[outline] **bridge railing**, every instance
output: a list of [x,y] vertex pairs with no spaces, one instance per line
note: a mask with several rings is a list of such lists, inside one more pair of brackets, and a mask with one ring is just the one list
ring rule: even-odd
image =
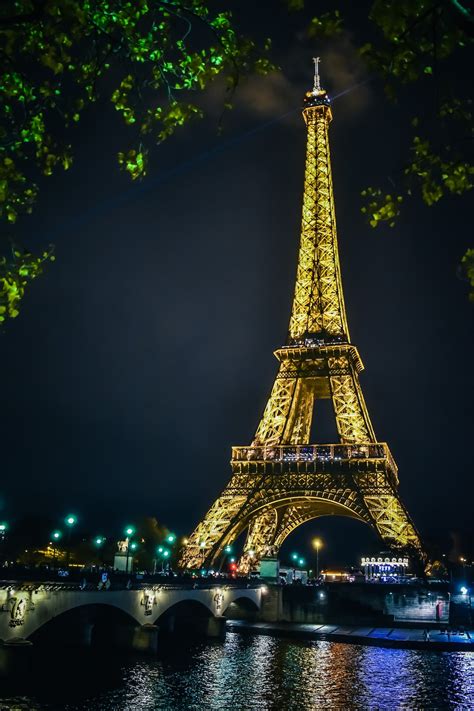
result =
[[[265,584],[263,580],[242,578],[230,579],[225,578],[207,579],[200,578],[187,580],[180,582],[170,582],[161,580],[153,576],[148,576],[148,580],[133,580],[130,584],[111,580],[111,585],[107,587],[100,586],[101,592],[114,591],[131,591],[155,589],[170,590],[202,590],[212,588],[259,589]],[[75,581],[67,582],[55,580],[50,577],[42,581],[25,579],[21,580],[0,580],[0,590],[10,590],[26,592],[33,592],[37,590],[54,591],[62,591],[89,592],[99,590],[98,581]]]

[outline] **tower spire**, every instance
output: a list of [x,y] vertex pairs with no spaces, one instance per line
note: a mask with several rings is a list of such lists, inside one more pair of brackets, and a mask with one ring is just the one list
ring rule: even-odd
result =
[[321,90],[319,70],[320,57],[313,57],[314,67],[314,77],[313,90],[313,94],[319,93]]
[[287,345],[350,342],[340,271],[328,129],[332,116],[331,103],[326,91],[321,88],[319,70],[320,57],[314,57],[314,88],[306,93],[303,103],[303,115],[307,128],[307,144],[299,259],[293,304]]

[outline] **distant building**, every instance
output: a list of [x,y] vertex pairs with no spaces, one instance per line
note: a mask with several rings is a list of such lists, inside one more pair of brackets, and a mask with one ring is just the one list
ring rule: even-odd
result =
[[284,584],[291,584],[297,582],[305,585],[308,579],[308,575],[307,571],[295,568],[283,566],[279,568],[279,581]]
[[408,572],[409,566],[409,559],[405,557],[396,557],[381,556],[377,557],[362,557],[361,564],[364,574],[365,580],[369,582],[401,582],[405,581],[407,577],[410,577]]
[[356,570],[344,568],[337,569],[335,568],[326,570],[322,570],[320,576],[325,583],[340,582],[356,582],[363,581],[363,576],[359,570]]

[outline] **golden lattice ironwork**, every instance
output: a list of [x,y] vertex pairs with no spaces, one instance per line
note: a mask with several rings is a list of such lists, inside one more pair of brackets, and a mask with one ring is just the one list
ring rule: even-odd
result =
[[[350,341],[340,273],[328,133],[332,116],[329,97],[320,87],[317,73],[313,90],[306,95],[303,112],[307,128],[307,145],[301,237],[294,297],[286,345],[275,352],[280,367],[251,447],[233,447],[231,464],[233,474],[229,483],[190,537],[181,557],[180,566],[191,568],[215,564],[224,547],[230,544],[246,529],[248,533],[239,569],[248,570],[263,556],[276,554],[286,537],[299,525],[316,517],[331,514],[353,517],[374,527],[383,542],[392,548],[424,556],[419,536],[399,497],[397,468],[387,444],[377,442],[359,382],[359,374],[364,369],[357,349]],[[340,442],[332,444],[309,444],[315,404],[319,399],[331,399]]]

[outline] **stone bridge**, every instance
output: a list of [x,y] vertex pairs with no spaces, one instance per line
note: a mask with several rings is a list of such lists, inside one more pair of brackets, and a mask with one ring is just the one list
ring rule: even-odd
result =
[[247,611],[251,616],[260,610],[266,589],[264,585],[225,580],[220,583],[148,584],[144,583],[131,589],[97,589],[90,585],[84,590],[79,584],[0,581],[0,650],[45,642],[72,644],[90,644],[99,641],[116,646],[145,651],[156,651],[158,633],[180,632],[215,637],[224,636],[226,619],[233,609],[239,617]]

